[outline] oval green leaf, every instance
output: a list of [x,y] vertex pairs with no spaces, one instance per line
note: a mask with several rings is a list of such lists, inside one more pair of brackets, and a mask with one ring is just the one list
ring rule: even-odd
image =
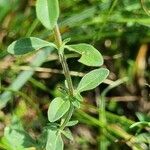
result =
[[13,42],[14,43],[10,44],[7,50],[9,53],[17,55],[22,55],[36,50],[40,49],[44,47],[50,46],[53,47],[57,47],[54,44],[40,39],[39,38],[31,37],[29,38],[23,38]]
[[77,124],[78,124],[78,120],[74,120],[70,121],[65,125],[69,127],[74,126]]
[[73,51],[82,55],[80,59],[79,58],[79,62],[83,63],[84,65],[91,66],[101,66],[103,63],[103,58],[100,52],[91,45],[83,43],[79,44],[73,45],[67,45],[65,46],[68,50]]
[[37,0],[36,5],[36,11],[37,17],[43,25],[44,26],[48,29],[51,29],[49,30],[53,29],[57,22],[59,15],[59,5],[58,0]]
[[56,130],[49,130],[48,132],[48,136],[46,146],[46,150],[63,150],[64,146],[64,145],[63,141],[59,132],[58,135]]
[[96,69],[86,74],[81,80],[77,88],[77,91],[80,92],[87,91],[93,89],[103,82],[107,77],[109,73],[109,70],[105,68],[99,68],[101,69]]
[[74,140],[73,136],[70,130],[67,128],[67,129],[62,131],[61,133],[67,138],[72,141]]
[[54,99],[51,103],[48,110],[48,118],[50,122],[54,122],[61,118],[69,109],[70,105],[70,101],[69,100],[65,100],[65,101],[60,97],[58,97]]

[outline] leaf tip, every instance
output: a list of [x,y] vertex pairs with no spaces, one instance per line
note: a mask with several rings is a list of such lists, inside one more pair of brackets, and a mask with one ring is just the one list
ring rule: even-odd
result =
[[10,44],[7,49],[7,52],[11,54],[14,54],[14,52],[12,48],[12,46],[14,42]]

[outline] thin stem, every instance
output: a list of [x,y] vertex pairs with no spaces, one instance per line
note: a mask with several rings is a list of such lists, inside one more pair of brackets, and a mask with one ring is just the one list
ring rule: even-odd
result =
[[[61,36],[58,25],[56,25],[54,29],[54,32],[56,44],[58,48],[59,54],[59,59],[61,63],[65,77],[67,82],[69,95],[71,97],[73,97],[74,88],[73,87],[72,80],[70,74],[68,65],[66,61],[66,59],[64,55],[64,51],[62,50],[62,46],[63,44]],[[64,129],[66,125],[69,121],[73,113],[74,109],[74,107],[72,103],[71,104],[69,109],[65,116],[65,120],[64,118],[63,122],[60,127],[60,130],[63,130]],[[71,100],[69,101],[71,102]]]
[[[127,82],[127,78],[123,78],[123,79],[118,80],[114,82],[110,85],[102,92],[101,96],[99,96],[99,118],[100,122],[101,122],[105,125],[107,125],[106,113],[105,106],[105,98],[107,93],[113,88],[125,82],[126,80]],[[107,149],[107,146],[105,144],[106,137],[105,136],[106,129],[104,128],[100,128],[101,139],[99,145],[100,143],[99,148],[102,149]]]
[[59,54],[59,58],[62,65],[62,66],[64,73],[67,83],[69,92],[69,94],[72,98],[73,94],[73,86],[71,77],[69,71],[68,65],[65,58],[63,54]]
[[100,116],[99,120],[100,118],[102,122],[103,120],[105,124],[106,122],[106,116],[105,111],[106,113],[105,106],[105,98],[107,93],[112,89],[127,81],[128,79],[129,78],[125,77],[121,79],[120,79],[116,81],[115,81],[104,90],[101,95],[99,99],[100,100],[99,105],[100,103],[99,112],[99,118]]
[[66,59],[63,52],[60,52],[60,51],[62,44],[62,40],[58,25],[56,25],[54,29],[54,32],[56,44],[59,50],[59,59],[61,63],[64,73],[68,86],[69,92],[69,94],[72,98],[73,94],[73,86],[71,77],[69,71],[68,65],[66,61]]
[[62,41],[61,35],[59,29],[58,25],[56,25],[54,29],[54,33],[56,44],[58,47],[59,49],[61,47],[63,42]]

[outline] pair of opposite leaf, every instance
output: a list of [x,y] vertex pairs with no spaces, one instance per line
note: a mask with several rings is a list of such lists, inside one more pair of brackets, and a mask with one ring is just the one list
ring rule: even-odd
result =
[[[21,55],[41,49],[45,47],[52,47],[56,49],[57,49],[57,47],[54,43],[50,42],[34,37],[30,37],[28,38],[23,38],[19,40],[15,41],[10,45],[9,46],[7,50],[9,53],[17,55]],[[88,66],[101,66],[103,63],[103,59],[101,54],[91,45],[83,43],[79,44],[69,45],[64,45],[64,48],[69,49],[67,50],[72,51],[80,54],[81,56],[80,60],[79,58],[79,62],[80,62]]]
[[[78,61],[85,65],[95,67],[93,66],[97,67],[101,66],[103,63],[103,58],[99,51],[96,49],[91,45],[83,43],[79,44],[71,45],[64,45],[64,49],[65,47],[67,50],[75,52],[80,54],[81,56],[80,60]],[[42,48],[50,46],[50,47],[57,48],[57,46],[53,43],[39,39],[40,38],[31,37],[29,38],[23,38],[19,40],[13,42],[8,48],[8,52],[12,54],[18,55],[22,55],[32,51],[38,50]],[[105,80],[109,73],[108,69],[104,68],[100,68],[92,71],[85,75],[80,82],[77,88],[77,92],[81,93],[81,92],[93,89]]]

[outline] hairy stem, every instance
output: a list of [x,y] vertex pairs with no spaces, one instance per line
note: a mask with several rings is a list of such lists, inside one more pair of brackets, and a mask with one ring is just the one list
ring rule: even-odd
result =
[[59,29],[58,25],[57,24],[54,29],[54,31],[55,41],[58,48],[60,48],[61,47],[63,42],[62,41],[61,35]]
[[[56,25],[54,29],[54,34],[57,47],[58,47],[59,59],[62,66],[65,77],[67,82],[69,95],[71,97],[73,97],[73,92],[74,90],[71,77],[69,72],[69,68],[65,58],[64,53],[62,49],[62,44],[63,44],[61,36],[58,25]],[[74,107],[71,102],[71,105],[68,111],[65,116],[65,119],[64,119],[62,124],[60,128],[60,130],[63,130],[64,129],[66,125],[69,121],[72,115],[74,110]]]
[[66,61],[66,59],[63,52],[60,51],[62,44],[62,40],[58,25],[56,25],[54,29],[54,32],[56,44],[59,50],[59,59],[61,63],[64,73],[68,86],[69,94],[71,96],[73,96],[73,86],[71,77],[69,71],[68,65]]

